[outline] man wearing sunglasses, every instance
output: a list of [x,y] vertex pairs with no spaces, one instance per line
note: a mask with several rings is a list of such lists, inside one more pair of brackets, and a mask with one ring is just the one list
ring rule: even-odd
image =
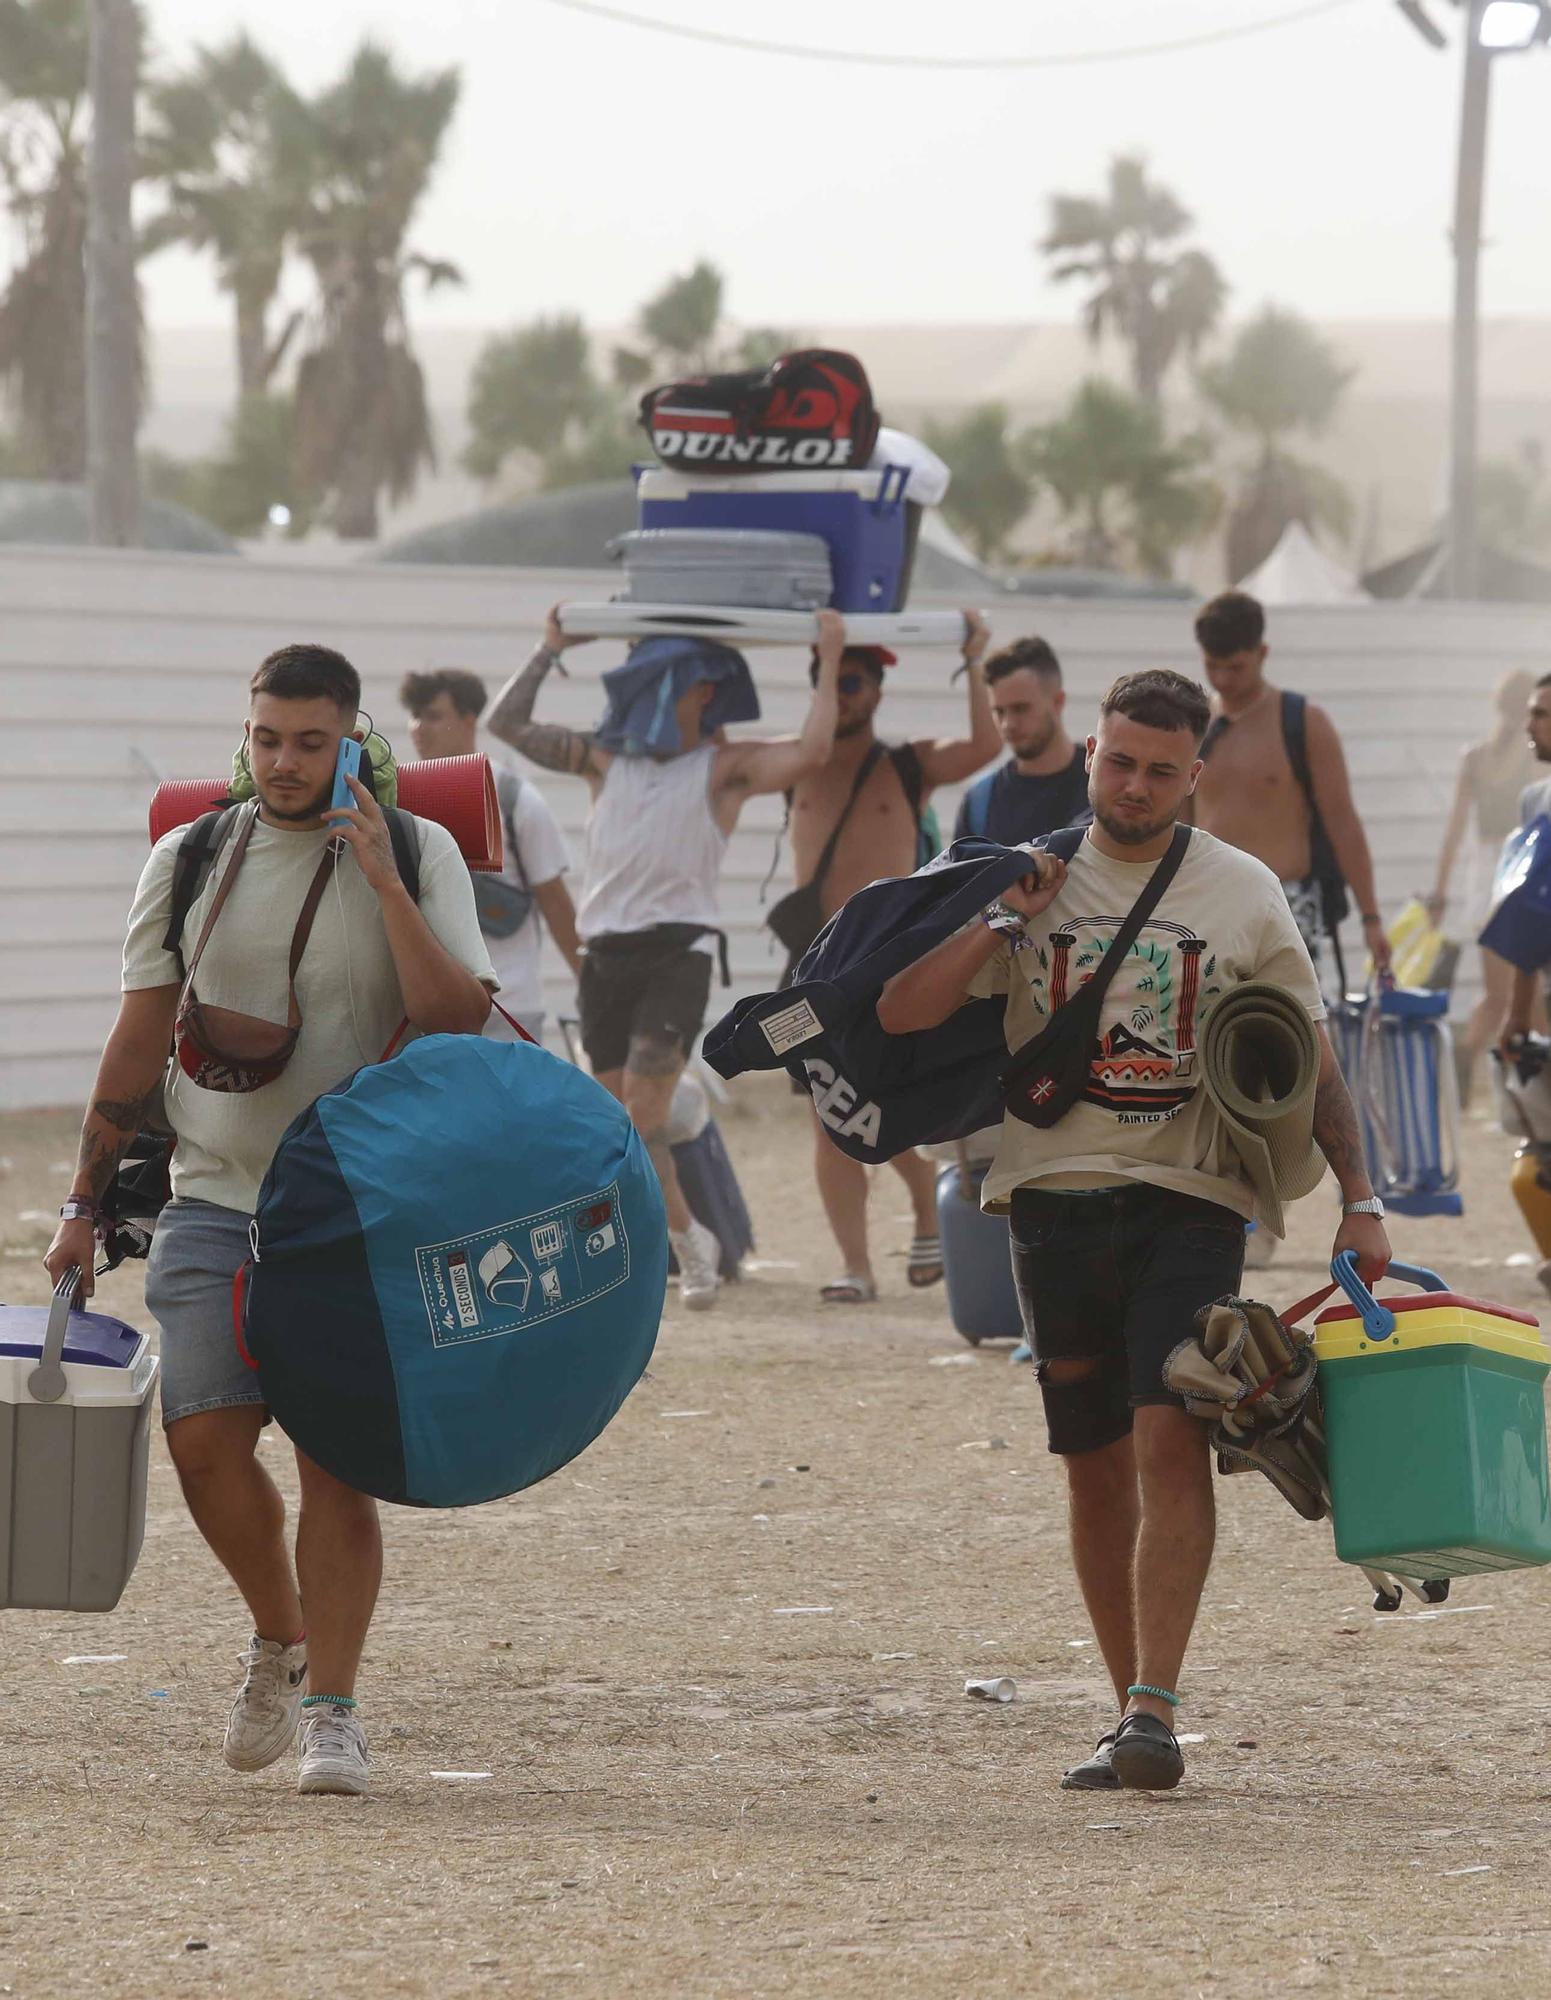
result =
[[[879,646],[848,646],[840,661],[837,722],[833,748],[825,763],[797,779],[791,794],[790,827],[794,875],[798,885],[817,884],[824,922],[861,887],[882,877],[909,875],[922,861],[922,817],[933,789],[970,778],[996,755],[1001,744],[981,666],[991,634],[977,613],[967,610],[962,655],[967,685],[967,728],[963,736],[927,738],[888,746],[877,737],[875,722],[893,653]],[[877,1297],[867,1237],[868,1170],[829,1143],[819,1103],[814,1103],[815,1177],[841,1260],[840,1274],[821,1287],[821,1300],[834,1305],[866,1304]],[[907,1261],[907,1281],[916,1288],[939,1282],[943,1271],[935,1208],[935,1165],[910,1150],[890,1163],[908,1188],[914,1213],[914,1233]]]

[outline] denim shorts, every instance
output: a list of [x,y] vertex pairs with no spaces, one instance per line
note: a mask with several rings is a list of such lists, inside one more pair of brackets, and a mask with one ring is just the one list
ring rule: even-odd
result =
[[[1150,1404],[1183,1405],[1163,1384],[1162,1367],[1173,1349],[1193,1334],[1196,1313],[1208,1303],[1237,1293],[1242,1277],[1245,1231],[1242,1217],[1219,1204],[1138,1181],[1112,1189],[1083,1193],[1023,1188],[1013,1191],[1010,1208],[1013,1272],[1041,1386],[1051,1450],[1063,1456],[1101,1448],[1130,1434],[1134,1408]],[[1054,1383],[1047,1376],[1050,1362],[1083,1359],[1097,1364],[1089,1374],[1076,1382]]]
[[145,1287],[146,1306],[161,1328],[161,1402],[164,1428],[182,1418],[224,1408],[264,1404],[257,1377],[237,1346],[233,1312],[233,1285],[237,1271],[250,1254],[250,1215],[195,1199],[175,1199],[164,1208],[158,1220],[148,1260]]

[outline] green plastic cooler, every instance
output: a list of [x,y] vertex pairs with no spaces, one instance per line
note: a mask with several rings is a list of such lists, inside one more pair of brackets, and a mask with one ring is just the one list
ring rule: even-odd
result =
[[1453,1293],[1435,1275],[1397,1266],[1393,1272],[1430,1285],[1421,1296],[1375,1301],[1350,1267],[1334,1272],[1352,1301],[1322,1312],[1314,1326],[1324,1412],[1336,1549],[1341,1560],[1423,1581],[1551,1562],[1551,1489],[1548,1478],[1544,1385],[1551,1363],[1535,1317]]

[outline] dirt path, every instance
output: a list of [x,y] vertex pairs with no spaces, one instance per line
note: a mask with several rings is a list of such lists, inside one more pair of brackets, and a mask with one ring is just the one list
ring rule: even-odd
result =
[[[1104,1691],[1065,1557],[1063,1501],[1028,1374],[956,1339],[939,1292],[914,1297],[889,1257],[886,1302],[866,1312],[819,1314],[812,1289],[829,1269],[796,1106],[758,1087],[724,1124],[759,1221],[761,1269],[711,1316],[669,1315],[651,1374],[598,1447],[531,1496],[455,1515],[391,1514],[387,1582],[364,1683],[375,1792],[367,1802],[298,1799],[290,1763],[245,1781],[220,1764],[218,1741],[245,1629],[236,1602],[188,1523],[158,1442],[146,1550],[122,1607],[108,1618],[7,1615],[0,1664],[0,1995],[221,1994],[695,1996],[1231,1996],[1254,1992],[1527,2000],[1551,1988],[1551,1770],[1543,1686],[1551,1591],[1546,1571],[1457,1584],[1446,1616],[1374,1618],[1362,1580],[1257,1480],[1222,1488],[1220,1551],[1188,1672],[1191,1774],[1177,1795],[1082,1798],[1055,1788],[1104,1717]],[[1508,1142],[1478,1123],[1468,1133],[1468,1223],[1400,1226],[1398,1247],[1509,1303],[1538,1297],[1506,1185]],[[0,1120],[0,1297],[43,1297],[36,1257],[74,1145],[68,1116]],[[1316,1196],[1263,1292],[1284,1301],[1316,1283],[1330,1212]],[[881,1243],[904,1247],[905,1207],[886,1176],[874,1202]],[[965,1700],[965,1676],[1014,1675],[1019,1698],[1005,1709]],[[139,1318],[138,1271],[105,1288],[109,1308]],[[69,1654],[121,1654],[125,1661],[65,1666]]]

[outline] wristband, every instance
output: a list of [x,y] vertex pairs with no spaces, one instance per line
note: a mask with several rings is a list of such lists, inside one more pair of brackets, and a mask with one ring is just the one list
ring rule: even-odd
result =
[[1361,921],[1365,926],[1383,923],[1380,914],[1375,912],[1360,912]]
[[1005,902],[998,898],[986,905],[980,913],[981,921],[995,934],[1012,938],[1020,938],[1026,935],[1026,920],[1022,914]]
[[58,1210],[62,1220],[87,1220],[97,1226],[105,1220],[103,1212],[97,1204],[89,1199],[71,1195]]

